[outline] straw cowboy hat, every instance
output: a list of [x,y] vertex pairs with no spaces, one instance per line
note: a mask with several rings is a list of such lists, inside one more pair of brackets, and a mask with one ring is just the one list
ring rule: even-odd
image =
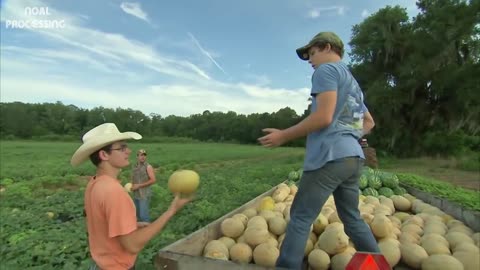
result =
[[70,161],[71,165],[75,166],[79,165],[88,159],[91,154],[100,149],[114,142],[129,139],[133,139],[138,140],[142,138],[142,136],[135,132],[120,132],[114,123],[104,123],[92,129],[85,134],[82,138],[83,143],[76,151],[73,155]]

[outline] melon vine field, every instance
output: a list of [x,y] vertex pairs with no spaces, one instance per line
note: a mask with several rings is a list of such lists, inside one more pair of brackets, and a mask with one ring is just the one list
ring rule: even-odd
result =
[[[83,209],[83,192],[89,178],[94,172],[94,166],[88,163],[76,168],[70,167],[69,160],[79,143],[55,142],[2,141],[0,147],[0,200],[1,204],[0,221],[0,252],[2,269],[86,269],[89,263],[89,257]],[[299,177],[304,152],[303,148],[287,148],[267,149],[257,146],[205,143],[136,143],[129,144],[133,151],[143,148],[148,150],[148,161],[155,168],[157,181],[152,188],[151,215],[154,219],[167,209],[172,196],[167,186],[167,178],[177,169],[193,169],[200,175],[200,185],[194,202],[186,206],[167,226],[162,233],[153,239],[139,255],[137,262],[138,269],[154,269],[152,259],[159,249],[203,227],[216,219],[237,208],[266,191],[290,178],[290,183]],[[361,182],[362,193],[367,203],[373,198],[399,196],[406,192],[398,185],[403,181],[461,204],[468,209],[480,210],[479,192],[458,188],[442,182],[426,181],[420,176],[401,174],[384,173],[380,174],[366,169]],[[123,184],[127,183],[130,175],[130,169],[126,168],[119,176]],[[132,153],[131,162],[136,160]]]

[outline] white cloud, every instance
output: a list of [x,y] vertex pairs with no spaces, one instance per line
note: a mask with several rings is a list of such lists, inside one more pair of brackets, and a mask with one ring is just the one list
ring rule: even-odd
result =
[[261,86],[268,85],[272,82],[270,78],[269,77],[265,75],[247,74],[246,77],[250,80],[254,82],[252,84]]
[[122,2],[120,6],[120,7],[124,12],[128,14],[136,17],[145,21],[149,22],[148,16],[142,9],[139,3],[129,2]]
[[[125,65],[133,63],[150,68],[150,69],[163,74],[183,79],[194,80],[199,78],[208,79],[207,72],[190,62],[183,59],[170,58],[157,52],[151,47],[143,43],[133,40],[128,39],[122,35],[118,34],[108,33],[83,27],[77,18],[69,14],[60,12],[51,8],[52,13],[66,20],[66,28],[56,29],[28,29],[54,42],[75,48],[81,52],[93,53],[92,57],[103,62],[107,61],[112,65]],[[2,9],[2,20],[9,17],[22,19],[25,16],[23,12],[24,6],[28,6],[31,2],[37,6],[46,5],[39,1],[28,1],[28,5],[21,1],[8,1]]]
[[194,35],[189,32],[188,34],[194,43],[201,52],[203,54],[209,58],[214,65],[226,75],[229,76],[226,72],[214,59],[209,52],[204,49],[203,48],[198,41],[194,36]]
[[369,16],[370,14],[368,10],[366,9],[364,9],[361,14],[362,18],[365,18]]
[[309,17],[314,18],[316,18],[320,16],[320,12],[317,10],[314,10],[310,11]]
[[[307,106],[308,89],[280,89],[268,87],[269,81],[268,77],[260,75],[254,83],[228,83],[212,79],[207,72],[181,55],[167,55],[144,43],[131,39],[119,34],[104,32],[82,26],[84,20],[67,13],[52,9],[51,13],[67,21],[67,27],[63,29],[42,29],[18,30],[39,40],[38,47],[46,41],[50,44],[48,48],[23,47],[2,44],[0,61],[2,68],[0,75],[1,87],[0,99],[4,102],[22,101],[31,103],[59,101],[85,108],[100,106],[111,108],[123,107],[137,109],[147,114],[155,112],[164,115],[176,114],[184,116],[209,110],[214,111],[234,111],[244,114],[259,112],[273,112],[288,106],[301,114]],[[10,17],[18,19],[23,17],[23,5],[46,6],[41,1],[22,2],[18,1],[8,1],[2,8],[2,19]],[[200,49],[211,61],[215,58],[207,52],[198,43]]]
[[2,90],[0,98],[3,102],[19,101],[32,103],[61,101],[65,104],[73,104],[79,107],[89,109],[100,106],[107,108],[130,108],[142,111],[146,114],[157,113],[164,116],[173,114],[183,116],[200,113],[206,110],[215,111],[234,111],[241,114],[249,114],[259,112],[274,112],[288,106],[301,115],[307,106],[308,89],[289,90],[285,89],[276,89],[243,84],[226,84],[215,82],[203,85],[179,84],[172,84],[139,86],[133,91],[129,89],[122,89],[121,82],[107,87],[92,87],[87,85],[75,84],[60,79],[54,80],[49,80],[39,74],[38,77],[31,76],[24,78],[19,72],[18,77],[1,75],[1,85]]
[[342,16],[345,15],[345,9],[347,9],[343,6],[331,6],[329,7],[322,7],[314,8],[308,13],[308,17],[313,18],[317,18],[320,16],[325,16],[338,15]]

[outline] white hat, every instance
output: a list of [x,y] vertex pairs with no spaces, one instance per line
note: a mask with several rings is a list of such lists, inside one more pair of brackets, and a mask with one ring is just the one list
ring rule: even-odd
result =
[[104,123],[92,129],[85,134],[82,138],[83,143],[76,151],[73,155],[70,161],[71,165],[75,166],[79,165],[88,159],[91,154],[105,146],[106,146],[114,142],[129,139],[133,139],[138,140],[142,138],[142,136],[135,132],[125,132],[121,133],[118,129],[115,124],[111,123]]

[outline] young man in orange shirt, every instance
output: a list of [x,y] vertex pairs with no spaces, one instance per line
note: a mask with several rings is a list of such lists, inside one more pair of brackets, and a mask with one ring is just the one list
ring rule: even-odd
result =
[[83,143],[76,151],[71,159],[71,165],[76,166],[89,159],[96,167],[96,174],[90,180],[86,187],[84,200],[90,252],[94,263],[89,269],[114,270],[124,270],[133,269],[137,255],[150,240],[161,231],[168,221],[186,204],[191,201],[191,198],[181,198],[177,194],[167,211],[150,224],[137,224],[136,211],[133,201],[124,189],[118,179],[118,175],[121,169],[129,165],[129,156],[131,151],[125,141],[129,139],[139,140],[143,137],[135,132],[120,132],[113,123],[104,123],[87,132],[82,138]]

